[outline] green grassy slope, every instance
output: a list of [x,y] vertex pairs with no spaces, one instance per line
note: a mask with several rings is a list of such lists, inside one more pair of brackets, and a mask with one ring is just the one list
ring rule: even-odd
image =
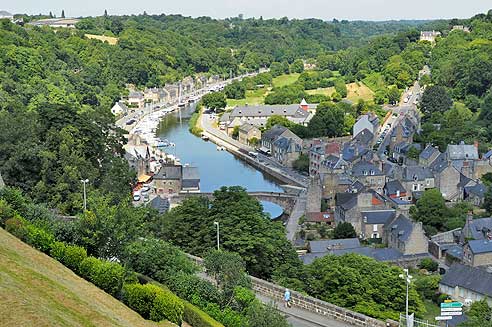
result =
[[111,296],[76,275],[70,270],[55,260],[32,248],[0,228],[0,326],[144,326],[173,326],[166,322],[160,324],[145,320],[139,315]]

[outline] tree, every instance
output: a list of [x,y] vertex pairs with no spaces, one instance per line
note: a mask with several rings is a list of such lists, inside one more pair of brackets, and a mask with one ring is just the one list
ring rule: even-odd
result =
[[245,271],[245,266],[241,257],[236,253],[218,250],[214,250],[207,253],[204,258],[204,264],[207,274],[214,278],[217,286],[225,294],[226,298],[231,298],[234,294],[234,289],[239,286],[245,287],[249,286],[249,281]]
[[52,13],[50,10],[49,15],[49,17],[52,18],[54,18]]
[[400,92],[396,86],[391,86],[393,87],[390,87],[387,93],[387,95],[389,103],[394,105],[400,102]]
[[438,263],[430,258],[423,258],[419,264],[419,268],[424,269],[425,269],[430,272],[434,272],[437,271],[438,267]]
[[244,99],[245,97],[246,89],[243,82],[235,81],[230,84],[225,86],[224,91],[225,94],[227,98],[232,99]]
[[104,17],[108,17],[108,14],[106,8],[104,11]]
[[314,137],[320,137],[325,136],[332,137],[341,136],[344,130],[345,114],[344,110],[340,107],[330,102],[323,102],[318,105],[316,113],[308,124],[308,129],[309,136]]
[[346,98],[348,93],[348,91],[344,80],[343,79],[339,79],[335,81],[334,86],[336,91],[342,98]]
[[445,88],[442,86],[435,85],[427,87],[422,97],[421,105],[421,109],[424,114],[424,119],[428,120],[431,119],[437,119],[445,112],[451,108],[453,102],[449,94]]
[[285,317],[274,307],[270,304],[264,305],[258,301],[254,301],[247,311],[248,322],[249,326],[254,327],[287,327],[291,326],[287,321]]
[[208,94],[207,94],[202,97],[202,102],[204,106],[208,108],[216,111],[216,110],[225,108],[227,104],[226,97],[224,93],[222,92],[213,92]]
[[425,191],[417,202],[415,207],[410,210],[413,220],[420,221],[423,223],[426,230],[431,235],[438,231],[443,229],[445,222],[448,217],[449,210],[446,206],[445,201],[439,189],[430,189]]
[[334,230],[334,238],[336,239],[340,239],[353,238],[357,237],[356,232],[354,228],[351,223],[347,222],[342,222],[338,224],[337,225]]
[[416,147],[412,146],[411,146],[409,150],[408,149],[407,157],[414,160],[418,160],[420,153],[420,152]]
[[61,18],[65,18],[65,13],[63,9],[61,13]]
[[492,327],[492,308],[488,304],[486,299],[481,299],[483,300],[473,302],[470,308],[467,313],[468,320],[459,324],[458,327]]
[[290,66],[290,71],[293,73],[302,73],[304,70],[304,64],[302,60],[300,59],[296,59]]
[[300,154],[299,158],[295,160],[293,164],[293,168],[301,172],[308,173],[309,173],[309,159],[308,155],[304,154]]
[[289,128],[293,126],[295,124],[289,120],[285,116],[277,115],[273,115],[269,117],[265,126],[265,129],[268,130],[277,125],[283,126]]

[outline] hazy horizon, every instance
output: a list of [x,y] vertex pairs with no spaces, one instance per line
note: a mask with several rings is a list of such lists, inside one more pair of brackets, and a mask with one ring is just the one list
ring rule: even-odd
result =
[[7,7],[0,7],[0,10],[5,10],[15,14],[48,14],[50,11],[58,17],[64,9],[66,17],[95,16],[101,16],[106,9],[109,15],[122,15],[141,14],[145,11],[149,14],[178,14],[195,17],[206,16],[220,19],[237,16],[242,13],[245,18],[255,17],[272,18],[286,17],[291,18],[317,18],[325,20],[340,19],[374,21],[403,20],[427,20],[461,18],[468,18],[476,14],[487,12],[492,6],[485,4],[483,0],[473,0],[452,4],[444,0],[415,0],[411,3],[397,0],[392,1],[384,0],[353,0],[349,2],[339,2],[330,4],[327,0],[305,0],[301,3],[287,3],[281,0],[211,0],[207,1],[183,0],[178,2],[162,3],[156,0],[146,0],[138,2],[122,0],[111,0],[103,1],[89,0],[82,4],[69,1],[57,0],[38,1],[28,0],[19,0],[14,4]]

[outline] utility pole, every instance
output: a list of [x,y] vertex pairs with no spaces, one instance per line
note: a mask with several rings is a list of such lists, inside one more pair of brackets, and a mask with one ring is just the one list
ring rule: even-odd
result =
[[215,221],[214,224],[216,226],[217,236],[216,235],[217,243],[217,250],[220,250],[220,241],[219,226],[219,222]]
[[409,287],[412,277],[413,276],[409,275],[409,270],[407,269],[403,269],[404,273],[399,275],[400,278],[405,279],[406,285],[406,312],[405,317],[407,326],[408,326],[409,308]]
[[80,181],[83,183],[83,197],[84,209],[84,213],[87,209],[87,204],[86,187],[86,183],[87,183],[90,181],[87,179],[83,180]]

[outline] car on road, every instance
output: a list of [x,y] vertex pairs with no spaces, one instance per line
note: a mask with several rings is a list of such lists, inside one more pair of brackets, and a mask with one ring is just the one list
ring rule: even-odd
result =
[[141,197],[142,196],[138,193],[135,193],[133,196],[133,200],[136,202],[140,201]]
[[150,186],[148,185],[144,185],[141,190],[143,192],[148,192],[150,190]]
[[135,119],[131,119],[127,121],[126,120],[126,125],[131,125],[137,121]]
[[397,163],[397,159],[396,159],[392,157],[388,157],[387,160],[393,163]]

